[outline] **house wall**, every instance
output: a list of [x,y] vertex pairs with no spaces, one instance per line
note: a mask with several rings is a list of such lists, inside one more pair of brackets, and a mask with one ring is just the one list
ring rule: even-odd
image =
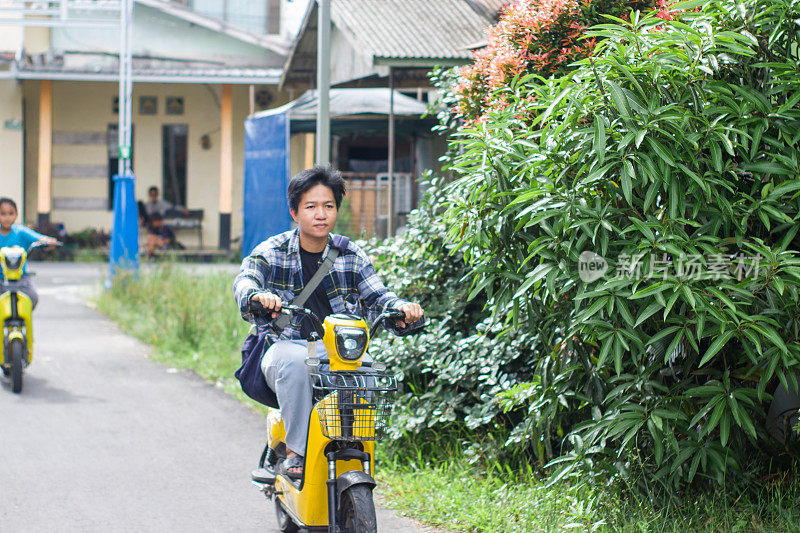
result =
[[192,0],[192,10],[248,30],[256,34],[265,34],[268,26],[268,1],[254,2],[250,0]]
[[[133,91],[133,169],[137,178],[135,188],[137,199],[145,199],[150,186],[162,187],[162,126],[166,124],[188,124],[187,208],[204,210],[204,248],[217,247],[219,237],[220,107],[221,89],[220,85],[137,83]],[[89,227],[110,231],[112,224],[112,211],[95,205],[108,198],[108,147],[105,136],[109,124],[117,124],[118,116],[112,112],[112,100],[118,93],[118,85],[114,83],[88,82],[53,82],[53,129],[54,133],[52,194],[54,206],[51,216],[52,222],[64,224],[69,233]],[[243,182],[244,120],[249,111],[249,90],[247,86],[233,86],[233,180],[232,239],[242,234],[242,196]],[[28,111],[26,137],[28,141],[25,201],[29,209],[28,221],[36,218],[39,82],[25,82],[24,90]],[[176,96],[184,98],[184,115],[166,115],[165,110],[166,96]],[[157,100],[157,113],[152,116],[139,114],[139,96],[154,96]],[[178,239],[187,246],[198,246],[196,232],[185,230],[178,233]],[[211,145],[207,151],[201,147],[201,136],[209,134]],[[276,94],[273,105],[282,105],[288,98]],[[64,202],[75,202],[79,205],[64,209]]]
[[[4,25],[0,27],[0,51],[8,51],[15,52],[19,47],[21,45],[23,32],[23,27],[20,26]],[[9,12],[3,13],[3,18],[18,18],[21,16]],[[0,8],[8,8],[10,5],[10,0],[0,0]]]
[[[132,36],[132,49],[134,55],[190,59],[195,60],[214,60],[223,61],[225,66],[250,65],[279,66],[283,64],[283,58],[261,47],[244,42],[215,31],[200,27],[168,15],[156,9],[137,4],[134,13],[134,24]],[[98,52],[105,51],[116,54],[119,48],[119,31],[114,29],[80,28],[60,28],[52,30],[52,47],[57,50]]]
[[22,90],[15,80],[0,80],[0,157],[2,157],[2,168],[0,168],[0,196],[10,197],[17,203],[20,214],[19,222],[24,221],[23,182],[23,123]]

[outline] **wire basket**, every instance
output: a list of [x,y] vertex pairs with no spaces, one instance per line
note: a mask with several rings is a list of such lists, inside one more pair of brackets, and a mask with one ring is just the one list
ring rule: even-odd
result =
[[339,372],[312,374],[312,388],[323,435],[331,440],[362,441],[381,440],[387,426],[392,404],[389,395],[397,389],[396,377],[390,375],[374,372]]

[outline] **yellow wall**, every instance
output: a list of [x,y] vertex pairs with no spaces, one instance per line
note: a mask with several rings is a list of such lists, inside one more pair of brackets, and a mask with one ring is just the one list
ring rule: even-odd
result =
[[[220,109],[221,87],[217,85],[139,83],[134,85],[133,98],[133,167],[136,178],[136,197],[144,200],[149,186],[162,186],[162,124],[188,124],[187,208],[204,210],[204,247],[209,248],[217,247],[219,235]],[[112,100],[119,92],[117,83],[85,82],[53,82],[53,132],[105,132],[109,124],[117,123],[118,117],[112,113]],[[249,86],[233,86],[233,182],[232,239],[242,234],[242,192],[243,186],[244,120],[249,111]],[[36,161],[39,82],[26,82],[25,89],[28,113],[27,185],[26,202],[30,208],[28,219],[35,220],[36,190]],[[57,145],[53,145],[53,165],[107,165],[107,148],[105,144],[81,145]],[[65,224],[67,231],[72,232],[89,227],[111,230],[112,212],[107,210],[76,210],[54,209],[50,220]],[[53,177],[53,197],[107,198],[107,180],[102,178],[63,178]],[[154,115],[139,115],[139,96],[156,96],[158,101],[158,112]],[[184,98],[184,115],[166,115],[166,96],[179,96]],[[178,233],[178,239],[187,246],[197,246],[196,233],[188,230]],[[207,150],[202,149],[200,139],[205,133],[211,138],[211,147]],[[286,96],[275,98],[274,107],[287,102]]]
[[0,196],[6,196],[15,200],[21,213],[18,222],[22,222],[24,218],[23,187],[23,168],[22,91],[15,80],[0,80],[0,147],[2,147],[2,168],[0,168]]
[[290,141],[290,174],[293,176],[302,171],[314,165],[315,155],[315,133],[298,133],[291,136]]
[[26,27],[24,30],[25,52],[28,54],[42,54],[48,52],[51,47],[51,32],[50,28],[44,27]]

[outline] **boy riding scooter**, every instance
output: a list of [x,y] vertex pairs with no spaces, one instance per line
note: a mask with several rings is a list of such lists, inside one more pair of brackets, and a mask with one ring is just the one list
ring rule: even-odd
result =
[[[278,473],[297,479],[302,477],[309,418],[312,410],[313,396],[306,363],[309,332],[314,322],[297,317],[289,323],[280,323],[286,315],[279,314],[283,305],[297,302],[304,286],[312,287],[314,274],[321,268],[329,269],[310,294],[306,294],[302,305],[322,321],[326,317],[337,313],[360,314],[362,304],[372,321],[385,311],[397,310],[405,317],[386,326],[395,333],[400,334],[417,328],[422,323],[423,311],[419,305],[400,299],[383,285],[366,254],[346,237],[331,234],[346,188],[340,173],[328,167],[317,166],[293,176],[288,188],[289,210],[298,228],[272,237],[258,245],[244,261],[234,283],[234,295],[243,318],[256,326],[243,347],[243,365],[236,373],[244,392],[257,401],[275,408],[280,407],[286,431],[286,459],[278,465]],[[257,316],[250,312],[251,301],[272,312]],[[316,344],[316,357],[325,357],[325,346],[320,342]],[[283,327],[280,336],[273,330],[276,322]]]
[[[61,244],[58,240],[41,234],[25,226],[14,224],[18,215],[17,204],[11,198],[1,197],[0,202],[0,248],[15,246],[20,246],[26,251],[34,244],[57,245]],[[23,269],[23,275],[16,283],[16,288],[30,297],[34,308],[39,296],[33,287],[30,276],[26,275],[27,265]]]

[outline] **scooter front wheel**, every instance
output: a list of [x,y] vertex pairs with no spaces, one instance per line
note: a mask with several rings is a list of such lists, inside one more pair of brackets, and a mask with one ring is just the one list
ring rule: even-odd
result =
[[280,531],[284,533],[296,533],[299,531],[299,527],[294,522],[290,516],[285,510],[282,505],[279,498],[275,497],[275,503],[276,515]]
[[22,343],[19,339],[13,339],[10,344],[9,349],[11,364],[11,370],[12,392],[19,393],[22,391],[23,383],[23,367],[24,347]]
[[339,526],[344,533],[377,533],[377,523],[375,510],[371,488],[365,485],[354,485],[342,492],[338,520]]

